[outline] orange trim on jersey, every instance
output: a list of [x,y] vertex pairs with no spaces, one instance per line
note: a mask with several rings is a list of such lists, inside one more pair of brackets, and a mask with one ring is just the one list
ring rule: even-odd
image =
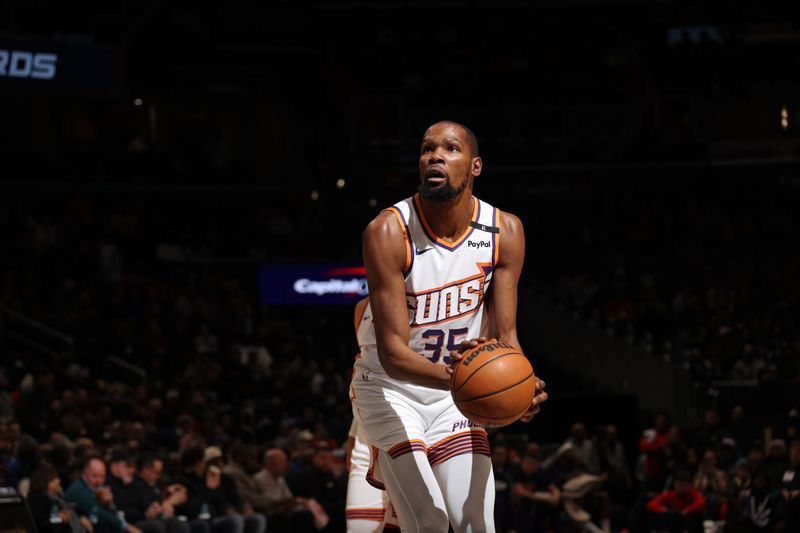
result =
[[[460,245],[469,235],[472,232],[473,228],[470,224],[461,236],[453,242],[448,241],[435,234],[429,224],[422,209],[421,198],[418,192],[414,197],[414,202],[416,206],[419,217],[428,236],[432,237],[434,241],[449,248],[454,248]],[[479,200],[472,195],[473,203],[473,213],[470,221],[476,222],[477,220],[479,209]]]
[[393,459],[404,454],[416,451],[421,451],[427,453],[426,447],[424,441],[417,439],[406,441],[399,443],[388,450],[387,452]]
[[[501,235],[501,231],[499,231],[493,235],[495,239],[494,246],[494,250],[493,265],[497,265],[499,258],[500,241]],[[497,218],[495,222],[496,227],[500,228],[500,221],[502,213],[499,209],[495,208],[495,211]]]
[[367,482],[372,486],[380,490],[385,490],[385,485],[381,482],[374,478],[374,470],[377,463],[378,457],[378,448],[372,446],[371,460],[370,465],[367,472],[365,477]]
[[353,509],[345,509],[345,515],[346,519],[351,520],[383,521],[385,516],[385,508],[355,508]]
[[413,253],[411,239],[408,233],[407,226],[400,211],[395,207],[392,206],[383,210],[392,212],[395,216],[402,230],[406,244],[406,259],[403,271],[407,273],[412,265]]
[[354,327],[356,336],[358,336],[358,328],[361,321],[365,313],[369,301],[368,297],[363,298],[363,299],[356,303],[354,313]]

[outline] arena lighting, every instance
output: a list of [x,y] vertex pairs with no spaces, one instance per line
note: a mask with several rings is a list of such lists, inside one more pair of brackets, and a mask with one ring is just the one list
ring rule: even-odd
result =
[[140,98],[135,98],[133,101],[133,105],[138,107],[142,105],[143,104],[143,100]]
[[374,198],[370,198],[368,202],[369,206],[372,207],[376,207],[377,205],[377,200]]
[[343,189],[345,186],[345,180],[341,178],[336,181],[336,185],[337,189]]
[[789,121],[789,115],[787,107],[783,106],[781,110],[780,115],[780,124],[782,129],[784,130],[788,129]]
[[319,198],[319,194],[317,190],[312,190],[310,196],[311,200],[314,201],[318,200]]

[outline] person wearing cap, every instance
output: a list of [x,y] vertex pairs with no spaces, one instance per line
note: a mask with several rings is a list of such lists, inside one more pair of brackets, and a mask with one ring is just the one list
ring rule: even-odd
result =
[[203,521],[209,526],[211,533],[244,533],[244,521],[242,517],[225,497],[220,487],[220,472],[215,472],[219,467],[210,468],[205,460],[206,454],[203,448],[195,446],[190,446],[184,450],[181,456],[181,474],[175,478],[175,482],[186,487],[187,491],[186,501],[175,507],[176,516],[184,516],[190,521]]
[[145,533],[189,533],[189,526],[174,518],[174,510],[170,507],[165,505],[158,499],[152,499],[146,486],[142,484],[136,476],[135,455],[128,450],[123,448],[115,450],[112,454],[110,462],[110,475],[108,481],[110,487],[114,495],[118,511],[122,511],[126,520],[140,528]]
[[236,482],[232,476],[224,472],[226,465],[224,454],[220,448],[215,446],[205,448],[204,459],[208,468],[207,483],[217,483],[214,479],[218,479],[218,490],[222,492],[223,496],[235,512],[229,514],[241,516],[245,533],[263,533],[266,529],[266,517],[254,511],[253,506],[247,501],[243,500],[238,490]]

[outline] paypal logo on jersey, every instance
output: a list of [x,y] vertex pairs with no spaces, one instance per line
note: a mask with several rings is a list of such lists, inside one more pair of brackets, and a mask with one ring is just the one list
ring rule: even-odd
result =
[[466,245],[470,248],[475,248],[479,249],[484,247],[489,248],[492,244],[488,241],[480,241],[474,242],[476,241],[469,240]]

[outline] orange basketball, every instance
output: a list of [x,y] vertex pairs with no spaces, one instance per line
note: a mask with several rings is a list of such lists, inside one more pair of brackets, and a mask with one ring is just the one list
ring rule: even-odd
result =
[[521,418],[529,408],[535,392],[536,382],[532,367],[526,356],[517,349],[506,343],[495,342],[481,344],[464,353],[464,358],[455,366],[451,379],[451,392],[457,408],[469,419],[485,426],[498,427],[507,425]]

